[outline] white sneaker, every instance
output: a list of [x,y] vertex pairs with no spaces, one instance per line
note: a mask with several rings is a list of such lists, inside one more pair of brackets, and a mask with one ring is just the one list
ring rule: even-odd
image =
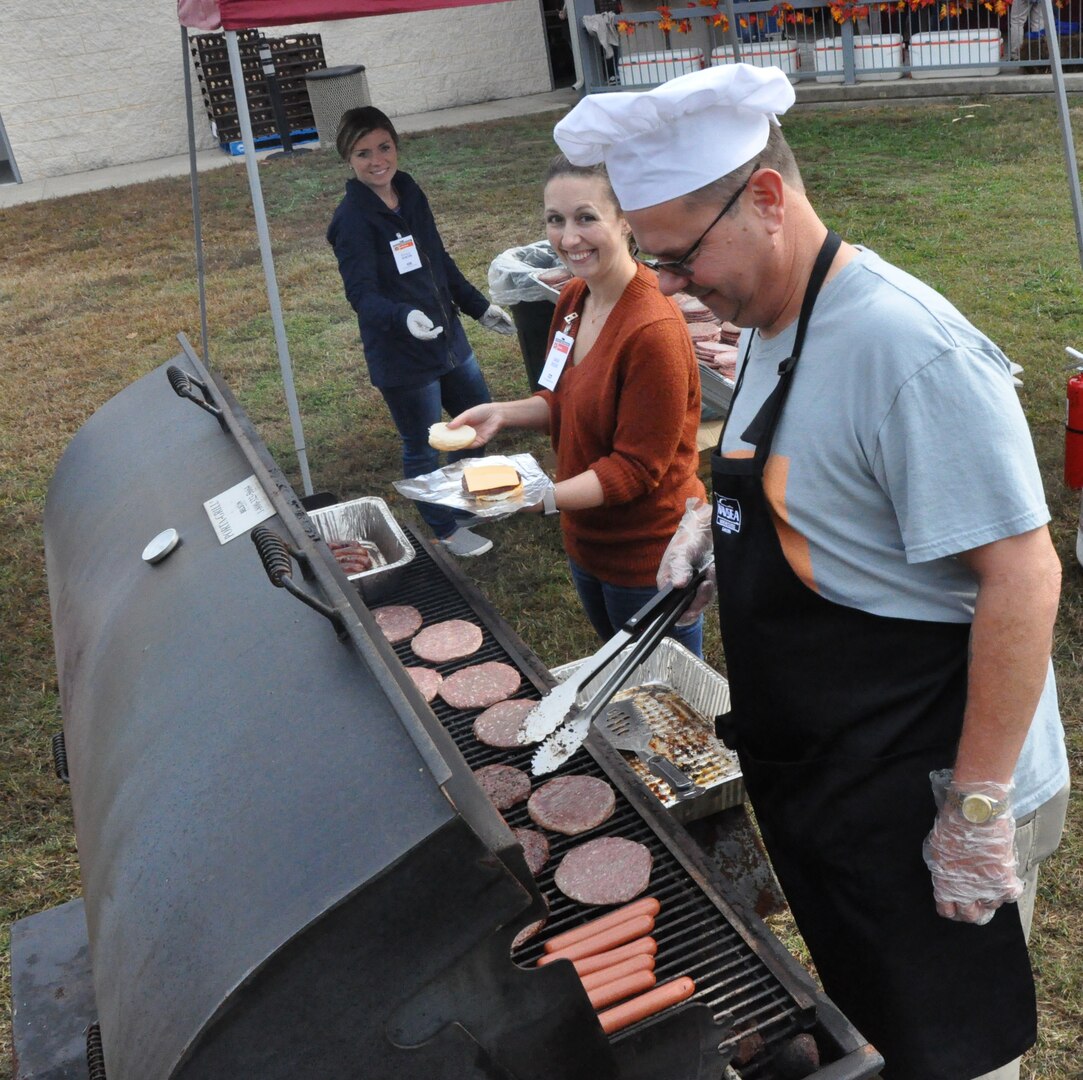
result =
[[470,557],[479,556],[489,551],[492,547],[492,541],[472,532],[466,527],[459,527],[449,536],[440,541],[450,553],[460,557]]

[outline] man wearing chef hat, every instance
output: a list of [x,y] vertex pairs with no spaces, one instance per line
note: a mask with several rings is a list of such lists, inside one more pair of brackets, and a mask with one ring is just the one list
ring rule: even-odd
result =
[[816,216],[777,120],[795,98],[783,72],[737,64],[678,77],[649,92],[592,95],[555,127],[556,142],[576,165],[604,161],[643,258],[658,271],[661,289],[698,295],[718,316],[743,328],[739,379],[720,446],[712,458],[713,502],[690,507],[660,567],[659,580],[681,582],[713,546],[733,712],[719,719],[719,732],[737,750],[765,843],[826,990],[886,1059],[886,1080],[953,1080],[1018,1076],[1018,1058],[1036,1039],[1036,1008],[1026,943],[1038,863],[1058,842],[1067,800],[1068,768],[1049,655],[1061,575],[1035,457],[1005,355],[940,295],[866,249],[843,242]]

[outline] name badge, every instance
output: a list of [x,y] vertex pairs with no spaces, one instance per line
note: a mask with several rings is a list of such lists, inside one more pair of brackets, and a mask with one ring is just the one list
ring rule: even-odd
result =
[[540,385],[550,390],[554,390],[565,366],[574,343],[575,339],[562,331],[557,331],[550,349],[547,355],[543,369],[538,381]]
[[414,240],[411,234],[404,237],[399,237],[390,242],[392,253],[399,273],[404,274],[422,267],[422,263]]

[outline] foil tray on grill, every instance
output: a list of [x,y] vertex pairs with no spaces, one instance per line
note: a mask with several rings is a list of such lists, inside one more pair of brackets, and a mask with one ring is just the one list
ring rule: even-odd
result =
[[[691,799],[678,800],[665,782],[655,777],[633,752],[621,754],[641,783],[658,798],[674,818],[683,822],[698,819],[743,802],[746,792],[736,755],[714,735],[714,716],[729,710],[729,685],[717,672],[672,638],[665,638],[648,658],[634,668],[612,700],[631,700],[645,715],[653,731],[651,749],[663,754],[704,789],[703,794]],[[558,681],[566,681],[586,660],[579,660],[551,670]],[[582,688],[582,696],[589,696],[604,673]]]
[[413,547],[382,498],[369,496],[356,499],[309,512],[309,517],[324,540],[352,540],[361,542],[371,553],[375,564],[371,570],[346,575],[351,582],[356,582],[366,602],[371,603],[381,601],[395,589],[402,574],[415,556]]

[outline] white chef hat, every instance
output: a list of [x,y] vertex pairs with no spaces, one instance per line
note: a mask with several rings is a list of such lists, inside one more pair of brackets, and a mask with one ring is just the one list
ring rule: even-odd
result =
[[669,80],[651,91],[592,94],[582,99],[554,128],[554,139],[572,164],[585,165],[605,162],[613,188],[624,211],[656,205],[699,189],[753,159],[766,145],[771,124],[795,102],[795,92],[785,73],[778,68],[731,64],[711,67]]

